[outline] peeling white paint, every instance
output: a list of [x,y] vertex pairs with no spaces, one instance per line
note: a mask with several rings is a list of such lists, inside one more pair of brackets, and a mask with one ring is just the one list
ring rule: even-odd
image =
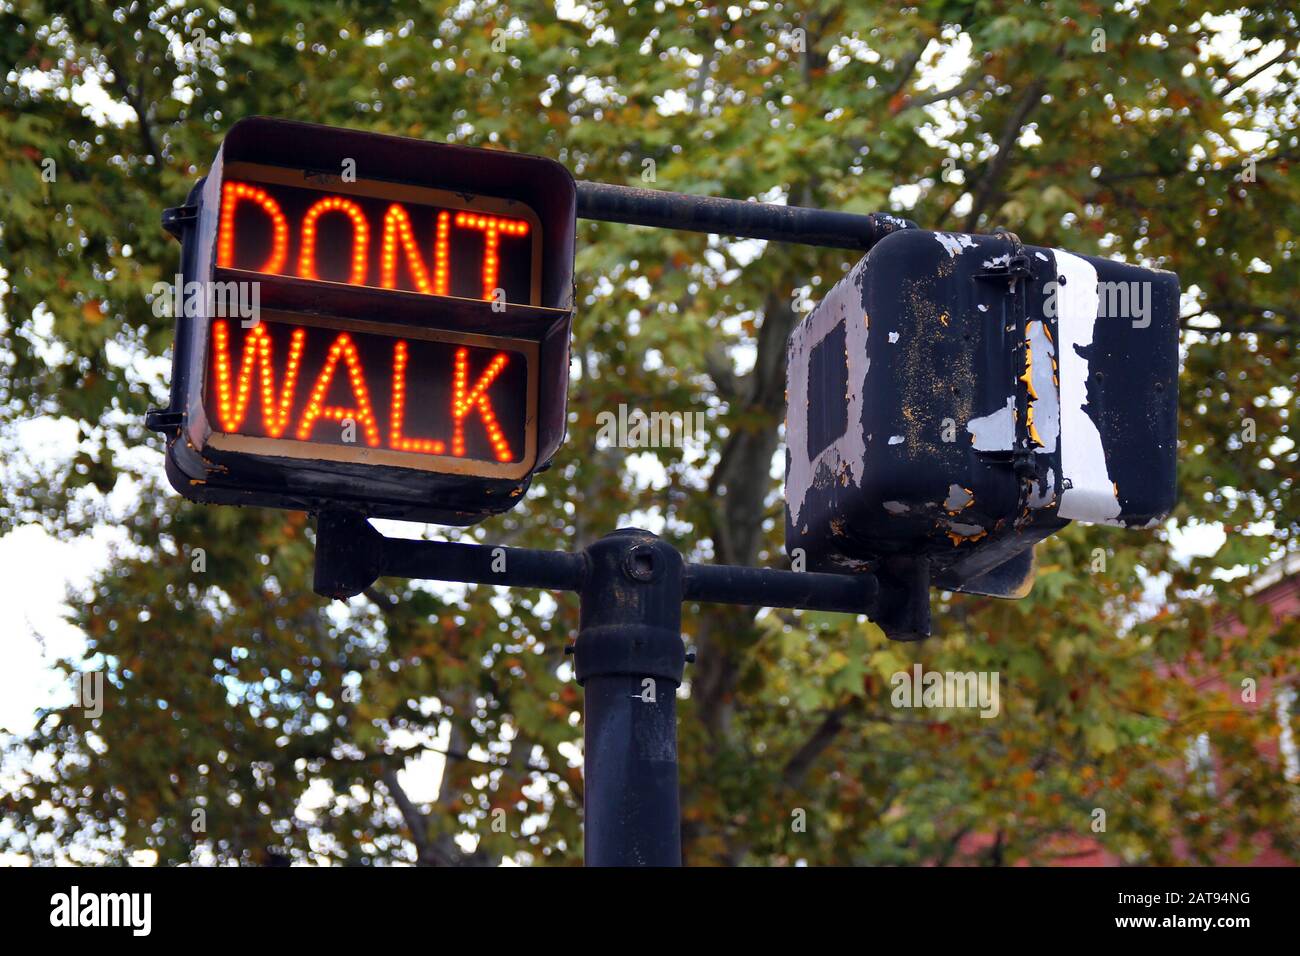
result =
[[888,333],[888,340],[890,344],[894,344],[898,342],[899,338],[899,333],[896,331],[892,331]]
[[1015,436],[1015,396],[1009,396],[1004,407],[989,415],[972,419],[967,426],[969,432],[973,437],[973,447],[979,451],[1005,451],[1013,449]]
[[888,443],[890,446],[896,445],[903,444],[905,440],[904,436],[900,435],[894,435],[889,438]]
[[1094,523],[1117,524],[1121,509],[1113,483],[1108,473],[1100,433],[1086,410],[1089,363],[1077,350],[1092,344],[1099,307],[1096,269],[1083,258],[1058,249],[1054,251],[1058,273],[1065,280],[1058,288],[1059,327],[1060,433],[1062,479],[1067,486],[1062,492],[1058,512],[1061,517]]
[[935,237],[948,253],[951,258],[961,254],[964,248],[975,248],[975,242],[969,235],[959,234],[935,233]]
[[1036,251],[1035,254],[1037,258],[1043,261],[1050,261],[1047,255],[1040,251]]
[[978,304],[977,307],[980,312],[988,312],[988,307],[983,304]]
[[1045,490],[1040,492],[1040,485],[1035,482],[1032,486],[1028,500],[1028,504],[1035,509],[1042,508],[1050,504],[1054,498],[1055,480],[1053,469],[1049,468],[1046,475]]
[[992,269],[1008,265],[1010,261],[1010,254],[1008,253],[983,261],[982,266],[987,269]]
[[944,502],[944,508],[950,512],[957,512],[967,507],[973,499],[972,493],[957,483],[950,483],[948,494]]
[[[868,439],[862,424],[865,383],[870,364],[867,352],[869,321],[862,311],[862,286],[870,255],[861,259],[847,275],[833,286],[811,314],[796,327],[790,338],[787,355],[787,407],[786,434],[789,453],[785,494],[792,521],[797,525],[809,491],[819,471],[824,469],[835,475],[847,474],[853,484],[861,486]],[[809,358],[814,347],[840,323],[844,324],[848,371],[847,431],[813,458],[809,457],[807,425]]]
[[1053,359],[1055,355],[1055,347],[1048,335],[1043,320],[1028,322],[1028,338],[1032,359],[1032,381],[1036,398],[1032,405],[1034,426],[1043,444],[1036,451],[1041,454],[1050,454],[1056,451],[1060,425],[1059,399],[1057,387],[1053,379]]

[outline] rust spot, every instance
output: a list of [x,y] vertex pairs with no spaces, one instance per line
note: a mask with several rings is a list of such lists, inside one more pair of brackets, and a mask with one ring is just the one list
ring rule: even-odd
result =
[[1034,387],[1032,378],[1033,360],[1033,354],[1031,340],[1027,339],[1026,344],[1026,349],[1025,366],[1024,371],[1018,380],[1025,384],[1031,399],[1037,399],[1038,396]]
[[954,547],[958,546],[964,542],[976,542],[988,535],[988,529],[976,525],[953,522],[948,522],[946,532]]
[[[910,458],[940,457],[949,450],[940,443],[946,417],[960,424],[969,420],[975,391],[974,359],[969,355],[941,370],[935,367],[932,357],[947,340],[947,325],[950,315],[944,304],[931,298],[926,283],[916,280],[905,280],[902,288],[904,308],[902,319],[897,327],[900,337],[895,346],[899,351],[893,359],[902,370],[903,393],[900,397],[901,429],[905,437],[902,454]],[[944,402],[935,402],[935,396],[943,394]]]

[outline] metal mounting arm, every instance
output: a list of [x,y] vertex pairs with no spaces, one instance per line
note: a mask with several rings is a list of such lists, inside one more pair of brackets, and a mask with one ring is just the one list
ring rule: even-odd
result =
[[681,865],[675,701],[688,659],[681,632],[681,607],[684,600],[869,614],[894,637],[915,638],[929,633],[928,573],[833,574],[685,563],[675,547],[647,531],[626,528],[607,535],[578,554],[473,544],[386,538],[356,512],[326,512],[318,515],[314,591],[341,600],[357,595],[384,576],[579,592],[581,604],[579,633],[572,647],[576,680],[584,687],[585,854],[588,865]]
[[897,230],[916,227],[915,222],[883,213],[863,215],[792,206],[694,195],[595,182],[577,182],[577,215],[583,219],[631,224],[826,247],[867,250],[886,235]]

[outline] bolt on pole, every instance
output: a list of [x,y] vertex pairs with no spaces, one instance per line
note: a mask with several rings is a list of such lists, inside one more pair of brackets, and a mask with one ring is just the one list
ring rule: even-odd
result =
[[625,529],[606,536],[587,549],[588,567],[581,593],[580,629],[573,651],[576,678],[584,689],[585,859],[589,866],[680,866],[681,848],[676,715],[676,694],[684,676],[685,650],[681,635],[682,557],[672,546],[647,532]]

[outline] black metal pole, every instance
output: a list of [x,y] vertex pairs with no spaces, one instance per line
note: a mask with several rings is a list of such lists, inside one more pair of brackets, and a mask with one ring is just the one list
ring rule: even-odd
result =
[[884,213],[861,215],[808,208],[694,195],[580,180],[577,184],[577,215],[585,219],[827,247],[866,250],[891,232],[917,226],[912,221]]
[[584,689],[584,807],[585,861],[589,866],[681,866],[681,850],[676,717],[676,693],[684,675],[685,649],[681,636],[682,558],[672,546],[645,531],[620,529],[587,548],[587,573],[581,592],[580,629],[574,649],[575,676]]
[[576,679],[584,687],[584,822],[586,863],[593,866],[678,866],[682,863],[678,779],[676,696],[687,658],[681,632],[682,600],[829,610],[869,614],[897,637],[929,634],[927,576],[915,574],[905,582],[866,573],[847,575],[708,565],[687,565],[676,549],[650,532],[628,528],[607,535],[578,554],[458,543],[384,538],[360,513],[326,512],[318,515],[314,591],[328,597],[345,598],[361,593],[381,576],[579,591],[581,602],[579,633],[572,649]]

